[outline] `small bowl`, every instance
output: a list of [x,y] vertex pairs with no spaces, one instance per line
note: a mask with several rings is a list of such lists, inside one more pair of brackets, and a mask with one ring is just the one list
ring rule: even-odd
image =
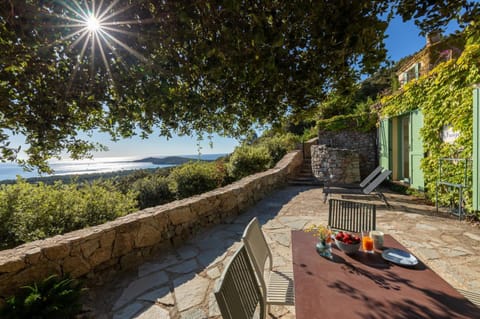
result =
[[346,254],[352,254],[358,251],[360,246],[361,242],[359,242],[355,244],[347,244],[343,242],[336,239],[335,238],[335,242],[336,246]]

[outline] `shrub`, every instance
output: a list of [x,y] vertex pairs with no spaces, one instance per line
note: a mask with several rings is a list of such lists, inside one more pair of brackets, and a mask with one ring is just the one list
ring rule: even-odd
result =
[[236,148],[230,158],[229,167],[229,175],[236,179],[240,179],[244,177],[270,168],[273,162],[272,157],[266,145],[257,146],[243,145]]
[[301,141],[307,141],[313,138],[319,137],[318,136],[318,129],[315,127],[311,127],[313,128],[306,129],[301,137]]
[[135,193],[131,192],[123,194],[115,190],[111,182],[97,182],[78,185],[72,184],[65,185],[61,182],[57,182],[53,185],[37,184],[30,184],[20,178],[15,185],[0,185],[0,248],[6,248],[23,243],[56,235],[82,228],[103,223],[129,213],[136,209]]
[[111,178],[110,179],[118,190],[125,194],[132,189],[132,185],[139,180],[146,178],[151,178],[155,177],[164,176],[164,177],[168,176],[172,168],[170,167],[161,167],[163,168],[152,169],[148,169],[136,170],[124,176],[122,175]]
[[259,146],[263,145],[267,148],[269,153],[271,157],[271,162],[268,167],[273,167],[278,161],[282,159],[285,154],[294,149],[295,149],[296,145],[300,142],[300,138],[293,134],[289,133],[289,134],[280,135],[276,135],[268,138],[262,138],[257,142]]
[[175,197],[169,187],[169,178],[162,176],[157,175],[153,175],[148,177],[140,179],[133,183],[131,188],[138,193],[137,198],[140,209],[154,206],[163,204],[172,201]]
[[194,162],[192,161],[176,167],[171,171],[170,178],[172,182],[171,187],[172,191],[176,192],[177,198],[184,198],[203,193],[219,187],[219,181],[223,180],[222,172],[217,169],[215,162]]
[[56,275],[52,275],[39,283],[35,283],[30,286],[22,287],[19,293],[7,299],[6,303],[0,310],[0,317],[7,319],[21,319],[25,318],[50,319],[62,319],[73,318],[81,311],[81,305],[79,301],[82,293],[84,290],[81,286],[80,282],[69,277],[61,278]]
[[217,183],[218,187],[224,186],[234,182],[236,180],[231,176],[229,174],[228,168],[230,156],[222,158],[218,159],[214,162],[214,163],[217,174]]

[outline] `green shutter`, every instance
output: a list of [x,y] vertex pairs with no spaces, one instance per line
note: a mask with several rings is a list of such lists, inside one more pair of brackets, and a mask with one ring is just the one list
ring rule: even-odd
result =
[[379,164],[386,169],[391,169],[391,119],[384,119],[380,121],[379,136]]
[[410,160],[410,186],[419,190],[424,191],[424,178],[423,171],[421,168],[421,161],[424,156],[423,143],[422,138],[420,134],[420,130],[423,125],[423,115],[420,110],[415,110],[410,113],[410,148],[409,152]]
[[416,63],[415,66],[415,79],[418,79],[420,75],[420,63]]
[[480,88],[475,88],[473,91],[473,164],[473,194],[472,192],[473,200],[473,211],[480,211],[480,162],[479,164],[480,158],[479,150],[480,146],[480,127],[479,129],[480,121]]

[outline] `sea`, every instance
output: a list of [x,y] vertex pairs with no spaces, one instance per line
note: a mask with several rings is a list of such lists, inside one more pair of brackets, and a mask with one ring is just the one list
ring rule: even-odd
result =
[[[92,159],[72,160],[60,160],[50,161],[49,164],[55,173],[51,174],[41,174],[36,171],[25,171],[20,165],[13,163],[0,163],[0,181],[10,180],[14,180],[19,176],[23,178],[42,177],[54,176],[77,175],[101,173],[107,173],[119,171],[169,167],[173,165],[158,165],[148,162],[136,162],[136,160],[148,157],[163,158],[168,156],[122,157],[104,157]],[[174,155],[181,157],[206,160],[214,160],[227,154],[203,154],[199,155]]]

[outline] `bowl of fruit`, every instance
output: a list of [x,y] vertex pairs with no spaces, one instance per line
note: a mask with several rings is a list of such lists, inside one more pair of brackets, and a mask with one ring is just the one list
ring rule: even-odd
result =
[[345,253],[347,254],[351,254],[355,253],[359,249],[361,242],[360,237],[357,235],[341,231],[335,235],[335,242],[337,247]]

